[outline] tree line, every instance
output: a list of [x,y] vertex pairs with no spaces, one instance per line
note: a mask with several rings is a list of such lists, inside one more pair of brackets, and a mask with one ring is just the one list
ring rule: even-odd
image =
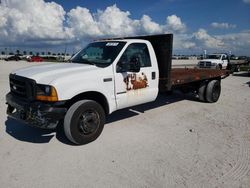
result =
[[[2,51],[1,50],[1,55],[31,55],[31,56],[35,55],[39,56],[40,55],[46,55],[50,56],[50,55],[54,56],[58,55],[59,56],[64,56],[65,54],[65,53],[53,53],[49,51],[47,53],[45,52],[41,52],[25,51],[25,50],[21,52],[20,50],[16,50],[15,52],[11,51],[10,52]],[[67,52],[66,55],[66,56],[70,56],[69,55]]]

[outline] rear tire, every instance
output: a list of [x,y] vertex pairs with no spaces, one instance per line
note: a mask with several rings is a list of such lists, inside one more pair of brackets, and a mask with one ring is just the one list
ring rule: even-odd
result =
[[201,84],[198,91],[199,100],[203,102],[207,101],[206,100],[205,93],[207,85],[205,82]]
[[81,145],[89,143],[97,139],[101,133],[103,129],[105,121],[105,113],[101,105],[94,101],[90,100],[81,100],[72,105],[67,112],[65,117],[64,120],[64,131],[67,138],[72,142],[78,145]]
[[221,90],[221,86],[220,81],[216,80],[213,80],[209,82],[206,89],[206,100],[210,103],[212,103],[217,102],[220,96]]

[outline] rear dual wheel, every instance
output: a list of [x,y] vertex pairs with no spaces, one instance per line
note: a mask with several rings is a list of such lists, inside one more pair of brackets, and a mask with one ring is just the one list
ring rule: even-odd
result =
[[205,101],[210,102],[208,103],[212,103],[217,102],[220,96],[221,90],[221,82],[218,80],[214,80],[210,81],[207,85],[206,83],[202,83],[200,87],[199,88],[199,100],[204,102]]
[[206,100],[206,96],[205,95],[207,85],[205,82],[201,84],[198,91],[199,100],[203,102],[207,101]]
[[217,102],[220,96],[221,90],[221,86],[220,81],[216,80],[213,80],[209,82],[206,89],[206,100],[211,103]]

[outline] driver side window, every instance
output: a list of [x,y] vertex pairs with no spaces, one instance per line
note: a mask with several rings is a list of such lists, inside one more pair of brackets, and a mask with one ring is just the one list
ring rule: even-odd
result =
[[116,67],[116,71],[119,72],[127,72],[129,68],[129,65],[134,64],[132,63],[136,62],[140,63],[140,67],[151,67],[151,62],[148,49],[146,44],[142,43],[135,43],[129,45],[121,57]]

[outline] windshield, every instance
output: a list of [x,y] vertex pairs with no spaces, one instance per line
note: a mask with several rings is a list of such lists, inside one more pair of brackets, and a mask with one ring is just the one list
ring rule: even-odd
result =
[[214,54],[212,55],[207,55],[206,59],[220,59],[221,57],[221,55],[218,55]]
[[113,41],[107,41],[105,42],[99,42],[91,43],[77,54],[71,59],[71,62],[74,63],[91,64],[99,66],[109,66],[115,59],[124,46],[125,44],[125,42]]

